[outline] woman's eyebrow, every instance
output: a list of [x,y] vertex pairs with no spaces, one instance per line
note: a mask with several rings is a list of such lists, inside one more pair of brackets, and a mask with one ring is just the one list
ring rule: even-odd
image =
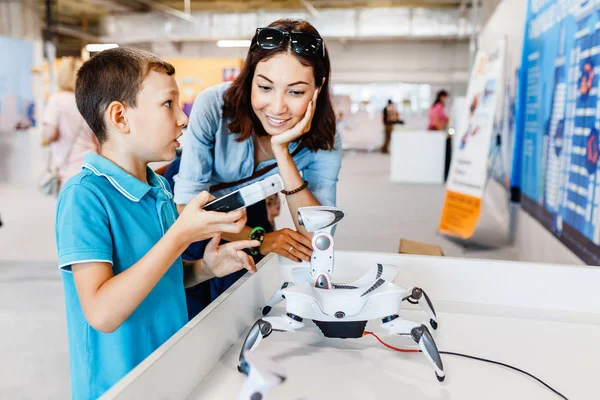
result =
[[261,74],[258,74],[257,76],[262,78],[266,80],[271,83],[272,83],[274,82],[265,76]]
[[[304,81],[298,81],[291,83],[286,86],[293,86],[297,85],[302,84],[308,85],[308,83]],[[273,84],[274,82],[265,76],[261,74],[258,74],[257,77],[260,77],[264,79]]]

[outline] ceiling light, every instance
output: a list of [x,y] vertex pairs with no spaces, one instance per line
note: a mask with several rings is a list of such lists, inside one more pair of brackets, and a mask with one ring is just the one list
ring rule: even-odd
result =
[[116,44],[89,44],[87,45],[86,46],[86,50],[90,52],[101,52],[101,51],[118,47],[120,47]]
[[217,46],[220,47],[250,47],[251,41],[252,40],[220,40],[218,41],[217,42]]

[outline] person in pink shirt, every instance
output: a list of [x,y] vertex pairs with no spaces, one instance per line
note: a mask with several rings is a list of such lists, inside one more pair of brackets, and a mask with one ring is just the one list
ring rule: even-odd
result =
[[446,113],[444,108],[446,104],[448,97],[448,93],[444,90],[442,90],[437,93],[435,101],[429,110],[429,121],[428,130],[433,130],[440,131],[445,130],[448,124],[449,119]]
[[[444,90],[440,90],[437,94],[434,102],[429,110],[429,119],[428,130],[441,131],[445,131],[447,128],[449,120],[444,108],[448,98],[448,93]],[[451,138],[448,134],[446,137],[445,164],[444,180],[447,180],[451,162],[452,148],[452,143]]]
[[85,153],[99,153],[99,144],[95,136],[77,109],[74,92],[77,72],[81,64],[81,60],[71,57],[64,57],[58,69],[57,76],[59,91],[50,96],[43,115],[42,145],[50,147],[52,158],[52,167],[57,168],[61,187],[70,178],[80,172]]

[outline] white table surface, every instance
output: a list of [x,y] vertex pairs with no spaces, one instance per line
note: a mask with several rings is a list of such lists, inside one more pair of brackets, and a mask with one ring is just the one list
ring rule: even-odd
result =
[[[600,355],[600,268],[549,265],[372,253],[336,252],[335,281],[349,281],[358,276],[369,266],[379,262],[399,265],[400,273],[396,282],[408,287],[421,286],[428,292],[439,315],[440,327],[433,334],[440,350],[460,352],[507,363],[530,372],[571,399],[597,399],[595,376]],[[431,366],[422,354],[405,354],[386,349],[370,336],[357,339],[325,339],[312,321],[304,320],[308,327],[296,333],[275,332],[261,343],[257,351],[272,358],[286,369],[288,380],[270,393],[269,399],[379,399],[396,398],[419,399],[554,399],[558,397],[530,378],[503,367],[442,354],[447,379],[443,384],[438,383]],[[245,378],[235,370],[240,349],[247,330],[260,315],[259,309],[279,284],[278,271],[285,280],[294,265],[273,257],[264,263],[257,274],[238,284],[190,323],[106,394],[105,398],[235,399]],[[389,343],[399,347],[412,346],[411,339],[386,335],[379,329],[380,321],[371,321],[367,327]],[[408,304],[403,316],[426,323],[426,315]],[[271,316],[284,312],[283,304],[271,311]]]
[[[447,355],[441,355],[447,376],[442,385],[436,380],[433,369],[422,354],[405,354],[386,349],[372,336],[355,339],[325,339],[316,326],[310,321],[308,329],[292,334],[276,332],[264,340],[257,350],[281,364],[289,377],[284,384],[269,393],[268,399],[389,399],[394,398],[421,399],[558,399],[556,395],[526,376],[503,367]],[[600,347],[596,344],[600,336],[600,326],[510,317],[445,312],[440,314],[440,327],[434,336],[440,350],[459,352],[500,361],[523,369],[538,377],[570,399],[599,399],[599,394],[594,392],[597,369],[594,361],[600,359]],[[235,399],[245,378],[235,370],[242,342],[241,338],[200,383],[188,399]],[[399,337],[384,336],[379,336],[385,341],[398,347],[412,346],[411,340]],[[404,315],[425,321],[419,312],[411,312]],[[377,330],[379,323],[373,323],[367,328]]]

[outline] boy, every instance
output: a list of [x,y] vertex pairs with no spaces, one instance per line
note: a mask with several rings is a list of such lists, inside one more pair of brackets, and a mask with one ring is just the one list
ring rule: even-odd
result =
[[[260,245],[257,241],[241,241],[218,246],[220,232],[239,232],[246,223],[244,211],[226,213],[204,212],[201,207],[212,197],[206,192],[200,193],[178,218],[166,180],[147,167],[148,162],[172,159],[187,118],[180,108],[173,67],[149,53],[132,49],[116,48],[99,53],[83,65],[78,73],[76,88],[77,107],[101,144],[101,155],[87,154],[80,173],[66,183],[59,196],[57,208],[56,233],[60,267],[64,283],[69,343],[72,397],[78,399],[96,398],[100,396],[176,332],[187,322],[184,285],[191,286],[215,276],[223,276],[241,269],[256,270],[253,261],[241,249]],[[190,243],[213,237],[207,248],[204,259],[194,262],[182,262],[180,255]]]

